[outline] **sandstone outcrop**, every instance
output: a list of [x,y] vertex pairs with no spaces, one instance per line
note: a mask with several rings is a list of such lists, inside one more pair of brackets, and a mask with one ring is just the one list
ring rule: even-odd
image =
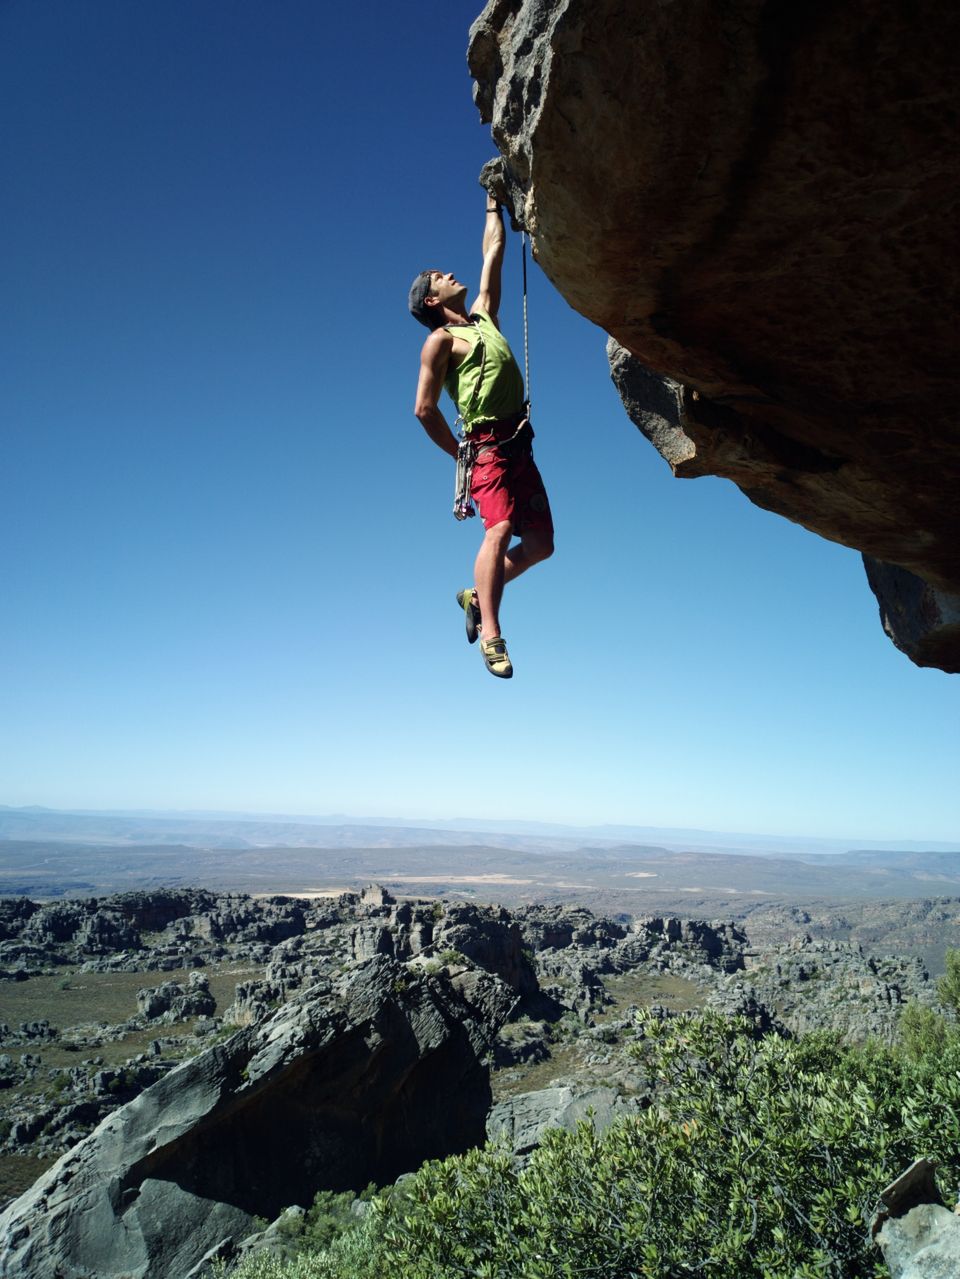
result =
[[216,1009],[216,1003],[210,991],[208,978],[203,973],[191,972],[186,986],[176,982],[165,982],[157,987],[140,989],[137,995],[138,1010],[146,1020],[151,1021],[162,1019],[166,1022],[176,1022],[191,1017],[212,1015]]
[[387,1183],[426,1160],[481,1144],[491,1095],[483,1055],[517,995],[491,974],[483,974],[483,1014],[452,984],[378,957],[356,968],[337,983],[304,991],[269,1017],[169,1073],[107,1119],[0,1215],[0,1277],[46,1279],[55,1274],[95,1275],[100,1279],[178,1279],[223,1238],[249,1235],[256,1216],[274,1217],[292,1203],[309,1204],[318,1188],[347,1189],[370,1182]]
[[586,908],[573,906],[537,904],[515,911],[524,941],[535,952],[564,949],[571,946],[605,948],[613,947],[627,935],[628,927],[615,921],[599,918]]
[[955,51],[960,33],[960,9],[929,2],[908,10],[869,3],[774,5],[764,0],[676,5],[646,0],[490,0],[471,29],[469,62],[481,117],[489,122],[504,164],[485,175],[530,234],[535,258],[569,304],[611,334],[611,372],[630,415],[681,478],[712,474],[732,479],[754,503],[864,553],[887,633],[916,663],[960,672],[960,431],[957,421],[960,352],[955,321],[957,172]]
[[936,1006],[936,993],[920,960],[903,957],[875,957],[866,954],[861,947],[851,942],[815,940],[805,934],[771,950],[746,955],[746,970],[721,977],[711,984],[706,1005],[726,1013],[746,1015],[761,1031],[780,1023],[793,1035],[819,1029],[833,1029],[854,1043],[873,1036],[889,1042],[895,1038],[898,1020],[908,1003],[919,1002],[931,1007]]
[[25,897],[16,897],[0,899],[0,942],[19,936],[24,926],[29,920],[41,907],[36,903]]
[[537,979],[524,951],[521,929],[505,908],[484,908],[465,903],[449,903],[434,930],[434,941],[437,952],[448,950],[457,951],[481,967],[496,974],[521,995],[532,995],[538,988]]

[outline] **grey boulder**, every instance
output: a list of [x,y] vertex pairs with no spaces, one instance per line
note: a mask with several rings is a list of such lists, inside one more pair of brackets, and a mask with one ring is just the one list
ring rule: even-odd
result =
[[0,1215],[0,1277],[12,1279],[181,1279],[213,1246],[250,1235],[257,1215],[273,1219],[289,1204],[309,1205],[318,1189],[357,1189],[372,1181],[385,1185],[428,1159],[458,1153],[483,1142],[490,1092],[484,1054],[516,1000],[516,994],[490,974],[475,992],[417,972],[379,956],[349,972],[333,986],[313,986],[264,1020],[179,1066],[107,1118]]
[[550,1129],[575,1130],[580,1121],[589,1120],[600,1133],[618,1119],[636,1111],[636,1104],[619,1096],[615,1090],[601,1087],[577,1093],[569,1087],[555,1087],[517,1095],[500,1102],[492,1108],[487,1121],[487,1135],[490,1140],[504,1139],[516,1155],[528,1155],[541,1141],[545,1132]]
[[887,1220],[877,1236],[892,1279],[956,1279],[960,1274],[960,1217],[939,1204],[925,1203],[912,1209],[905,1215]]

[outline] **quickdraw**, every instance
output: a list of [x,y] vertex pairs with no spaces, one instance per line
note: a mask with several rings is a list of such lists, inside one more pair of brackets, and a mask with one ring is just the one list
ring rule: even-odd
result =
[[475,516],[476,512],[471,497],[472,476],[477,452],[476,443],[461,436],[458,444],[455,491],[453,514],[460,521]]

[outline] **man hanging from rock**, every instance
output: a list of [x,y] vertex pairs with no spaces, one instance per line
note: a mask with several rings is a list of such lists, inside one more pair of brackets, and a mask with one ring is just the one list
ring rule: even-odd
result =
[[[553,524],[547,495],[532,453],[533,431],[527,416],[522,375],[497,322],[505,241],[500,204],[488,194],[482,247],[483,261],[478,296],[468,311],[464,305],[468,289],[451,274],[436,270],[421,271],[409,291],[409,311],[432,332],[423,345],[414,412],[433,442],[458,463],[458,488],[454,513],[461,519],[474,513],[470,501],[476,502],[486,532],[474,565],[474,585],[459,592],[456,598],[465,615],[467,638],[471,644],[480,638],[480,650],[487,669],[498,678],[510,678],[514,671],[500,627],[499,611],[504,585],[553,553]],[[444,387],[457,407],[462,443],[458,441],[438,405]],[[514,534],[521,539],[511,547]]]

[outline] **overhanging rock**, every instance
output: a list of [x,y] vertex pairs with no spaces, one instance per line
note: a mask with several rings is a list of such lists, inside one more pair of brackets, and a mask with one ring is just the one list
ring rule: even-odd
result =
[[683,390],[683,418],[649,435],[679,476],[718,475],[731,479],[757,504],[910,575],[925,589],[878,595],[888,634],[917,663],[960,671],[960,632],[951,611],[960,592],[960,347],[956,329],[958,168],[956,47],[960,36],[960,9],[924,0],[909,10],[860,0],[820,0],[794,5],[766,0],[490,0],[471,30],[469,58],[478,105],[506,165],[500,188],[529,233],[536,260],[569,303],[611,334],[614,379],[648,424],[664,397],[661,378]]

